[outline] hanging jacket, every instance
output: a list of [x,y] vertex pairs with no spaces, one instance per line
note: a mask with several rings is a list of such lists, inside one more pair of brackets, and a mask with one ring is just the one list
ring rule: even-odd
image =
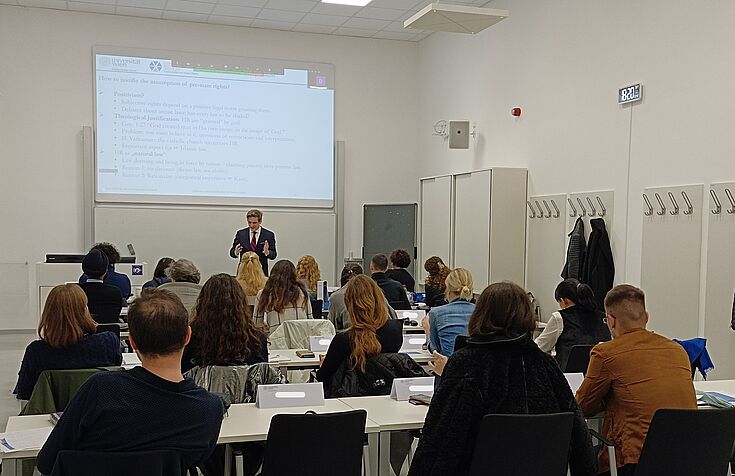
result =
[[569,234],[569,243],[567,251],[567,260],[561,275],[562,278],[567,279],[572,278],[580,280],[583,272],[586,252],[586,245],[584,229],[584,221],[580,216],[576,221],[573,229]]
[[213,366],[195,367],[186,372],[183,376],[192,378],[196,384],[211,392],[227,395],[234,404],[255,402],[258,384],[280,384],[285,383],[285,378],[276,367],[264,362],[252,365]]
[[591,232],[584,262],[583,271],[580,281],[590,286],[594,293],[598,309],[604,309],[604,299],[607,293],[613,286],[615,270],[609,238],[603,218],[590,219]]
[[565,370],[571,349],[575,345],[595,345],[602,342],[611,340],[611,335],[609,329],[604,321],[605,314],[598,311],[581,309],[579,306],[573,306],[559,311],[563,322],[563,329],[557,340],[555,345],[556,355],[555,357],[561,369]]
[[731,327],[734,331],[735,329],[735,296],[734,294],[733,306],[732,310]]
[[380,353],[367,360],[365,372],[352,368],[348,359],[343,363],[332,377],[330,382],[325,382],[325,394],[329,398],[364,396],[390,395],[393,379],[398,378],[426,377],[428,374],[409,355],[401,353]]

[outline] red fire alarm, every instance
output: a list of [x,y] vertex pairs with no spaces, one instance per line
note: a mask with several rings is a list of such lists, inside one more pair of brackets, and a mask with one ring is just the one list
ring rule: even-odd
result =
[[514,107],[516,108],[512,108],[511,112],[512,116],[516,117],[520,117],[522,112],[521,108],[519,107]]

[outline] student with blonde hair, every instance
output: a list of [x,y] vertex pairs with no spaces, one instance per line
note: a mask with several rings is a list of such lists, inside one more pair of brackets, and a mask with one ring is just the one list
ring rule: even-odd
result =
[[476,306],[471,301],[473,297],[473,281],[471,273],[465,268],[456,268],[449,273],[445,280],[445,294],[448,304],[433,308],[422,322],[423,326],[428,338],[429,350],[437,352],[447,357],[453,353],[456,337],[460,335],[467,335],[467,328],[470,317]]
[[237,280],[245,293],[248,305],[254,305],[257,293],[265,287],[266,279],[258,256],[256,252],[248,251],[243,254],[238,269]]
[[318,264],[314,257],[310,255],[304,255],[298,261],[296,267],[296,277],[306,285],[309,291],[311,296],[316,296],[317,283],[321,278]]
[[48,295],[42,314],[38,329],[39,340],[31,342],[27,347],[23,358],[15,391],[19,399],[28,400],[42,371],[56,369],[78,369],[121,365],[122,359],[119,338],[111,332],[95,333],[96,325],[89,313],[87,305],[87,298],[83,290],[76,284],[56,285]]

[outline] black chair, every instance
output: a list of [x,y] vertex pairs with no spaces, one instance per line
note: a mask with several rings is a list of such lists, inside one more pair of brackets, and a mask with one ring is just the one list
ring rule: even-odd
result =
[[655,413],[642,448],[635,476],[693,475],[702,476],[721,476],[727,474],[729,461],[731,457],[735,440],[735,409],[704,409],[700,410],[662,409]]
[[566,366],[564,370],[565,373],[581,373],[586,374],[590,359],[590,353],[594,345],[574,345],[570,350]]
[[316,319],[322,319],[323,317],[323,300],[311,300],[310,303],[311,303],[313,318]]
[[[524,476],[533,475],[556,476],[567,476],[569,450],[574,417],[572,413],[558,413],[556,414],[522,415],[486,415],[482,420],[475,444],[475,448],[469,473],[470,476],[484,476],[491,473],[506,476]],[[519,443],[533,441],[544,441],[543,445],[534,447],[533,455],[529,455],[528,445]]]
[[393,309],[397,311],[400,310],[410,310],[412,309],[410,303],[401,301],[393,301],[389,302],[389,304]]
[[96,333],[104,332],[108,331],[114,333],[120,339],[121,328],[119,324],[96,324]]
[[187,469],[180,454],[171,450],[156,450],[136,452],[100,452],[63,450],[58,453],[51,476],[73,476],[86,475],[129,476],[135,474],[144,474],[148,476],[181,476],[186,475]]
[[[360,476],[362,469],[362,459],[366,418],[367,414],[365,409],[345,412],[322,414],[309,413],[305,414],[279,414],[272,417],[267,438],[263,465],[261,475],[266,476],[297,475],[302,476]],[[319,443],[314,445],[307,444],[307,440]]]

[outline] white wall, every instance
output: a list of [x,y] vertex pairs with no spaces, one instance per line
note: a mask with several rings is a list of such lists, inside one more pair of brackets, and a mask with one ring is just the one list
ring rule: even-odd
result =
[[[8,275],[28,272],[28,295],[16,296],[18,301],[26,300],[33,291],[35,267],[16,264],[41,260],[47,251],[82,251],[82,180],[80,126],[93,123],[91,46],[110,45],[327,62],[336,65],[335,139],[346,141],[345,254],[361,252],[362,203],[415,201],[419,191],[415,170],[417,125],[410,119],[418,116],[417,47],[415,43],[284,32],[182,22],[61,11],[0,5],[0,158],[3,167],[0,176],[0,221],[2,228],[0,243],[0,298],[19,294],[17,282]],[[35,327],[16,306],[0,307],[0,328]],[[299,238],[281,236],[280,241]],[[208,246],[204,242],[191,246]]]
[[[723,1],[650,0],[646,2],[627,0],[608,2],[583,0],[498,0],[490,6],[510,10],[510,18],[477,35],[434,34],[420,43],[419,51],[420,102],[419,137],[422,176],[499,165],[529,167],[530,195],[611,189],[615,191],[615,217],[611,227],[618,270],[617,281],[640,282],[642,190],[645,186],[699,183],[728,180],[735,178],[735,135],[732,131],[735,91],[733,87],[735,39],[731,26],[735,20],[735,3]],[[477,122],[480,139],[471,151],[449,151],[442,139],[431,135],[432,124],[441,119],[467,119]],[[622,108],[616,105],[617,88],[639,81],[644,84],[644,102],[631,108]],[[626,197],[628,152],[631,160],[630,203]],[[523,107],[521,119],[510,116],[511,107]],[[666,263],[661,263],[661,272],[666,274]]]

